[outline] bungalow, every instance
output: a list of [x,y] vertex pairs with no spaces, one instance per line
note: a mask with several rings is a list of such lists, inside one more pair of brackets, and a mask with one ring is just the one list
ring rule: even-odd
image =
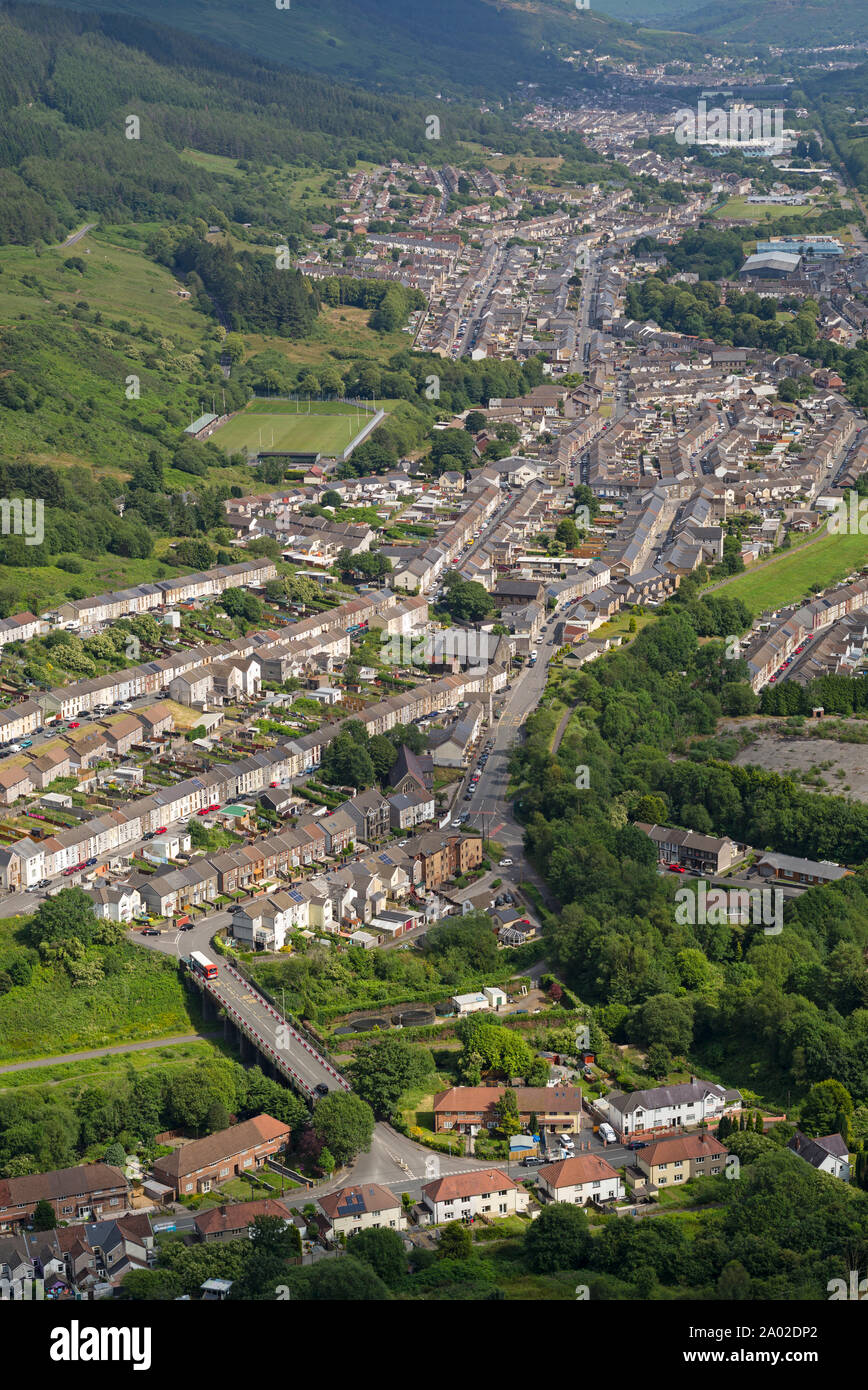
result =
[[817,1138],[810,1138],[797,1129],[786,1147],[818,1170],[828,1173],[846,1182],[850,1181],[851,1172],[847,1144],[840,1134],[836,1133]]
[[757,862],[757,868],[762,877],[807,884],[824,884],[840,880],[848,874],[847,869],[831,861],[816,861],[780,854],[769,853],[762,856]]
[[621,1178],[614,1168],[599,1155],[588,1152],[541,1167],[538,1174],[540,1188],[544,1196],[555,1202],[567,1202],[583,1206],[590,1202],[596,1203],[621,1199],[624,1194]]
[[292,1210],[277,1198],[263,1199],[220,1206],[197,1214],[194,1223],[197,1236],[203,1243],[249,1237],[253,1221],[259,1217],[276,1217],[282,1219],[287,1226],[293,1223]]
[[436,1224],[458,1220],[474,1219],[481,1216],[502,1217],[526,1211],[529,1203],[529,1193],[498,1168],[454,1174],[439,1178],[422,1187],[422,1204],[431,1215],[432,1222]]

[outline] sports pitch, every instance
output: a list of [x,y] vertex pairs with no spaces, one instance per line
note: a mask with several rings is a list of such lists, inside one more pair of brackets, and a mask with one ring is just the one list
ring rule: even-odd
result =
[[257,400],[252,402],[212,435],[213,441],[230,454],[246,449],[251,456],[263,451],[304,452],[317,452],[327,456],[340,456],[371,420],[371,415],[341,402],[302,402]]

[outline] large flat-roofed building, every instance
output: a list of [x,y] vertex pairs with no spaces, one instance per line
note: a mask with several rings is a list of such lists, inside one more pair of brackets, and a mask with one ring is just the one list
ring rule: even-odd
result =
[[786,236],[757,242],[757,254],[773,254],[782,253],[813,258],[835,258],[844,255],[844,248],[838,239],[822,235],[808,235],[804,236]]

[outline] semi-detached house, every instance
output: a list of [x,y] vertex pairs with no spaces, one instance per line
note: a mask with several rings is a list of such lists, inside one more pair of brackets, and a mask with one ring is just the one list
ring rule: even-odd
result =
[[527,1211],[530,1194],[498,1168],[461,1173],[442,1177],[422,1187],[422,1202],[434,1224],[480,1217],[499,1218]]

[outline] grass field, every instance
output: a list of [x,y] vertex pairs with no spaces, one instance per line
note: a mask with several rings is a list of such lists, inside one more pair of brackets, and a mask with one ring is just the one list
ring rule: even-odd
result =
[[[34,962],[31,982],[26,986],[12,988],[0,998],[0,1062],[15,1062],[154,1038],[181,1035],[196,1031],[202,1022],[185,991],[175,961],[125,943],[99,953],[108,968],[96,982],[74,986],[62,966]],[[27,953],[26,918],[14,917],[0,921],[0,970]]]
[[251,454],[263,449],[298,451],[316,451],[329,456],[340,455],[370,420],[371,416],[339,402],[312,402],[307,406],[286,401],[253,401],[213,435],[214,442],[231,454],[245,449]]
[[748,203],[746,197],[733,197],[719,208],[715,209],[712,215],[717,219],[731,219],[755,222],[764,221],[767,211],[774,219],[781,216],[794,217],[810,217],[823,210],[823,204],[787,205],[772,203]]
[[774,608],[800,600],[815,583],[825,587],[838,581],[868,562],[868,535],[826,535],[816,542],[803,545],[739,576],[718,591],[726,597],[738,597],[756,614],[768,608]]

